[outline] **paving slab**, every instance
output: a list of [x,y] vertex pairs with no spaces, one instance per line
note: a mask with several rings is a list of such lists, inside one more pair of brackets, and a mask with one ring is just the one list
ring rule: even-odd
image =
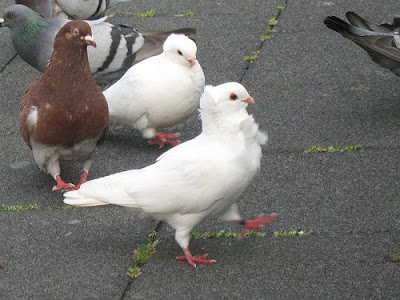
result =
[[209,253],[211,258],[216,259],[217,263],[210,266],[199,266],[195,271],[183,263],[176,262],[174,258],[180,251],[179,247],[173,245],[174,241],[169,238],[158,245],[156,254],[151,263],[141,268],[144,275],[134,281],[125,299],[212,299],[216,298],[225,299],[321,299],[396,299],[400,292],[400,288],[394,283],[400,279],[400,270],[397,265],[385,260],[384,255],[398,249],[399,236],[383,232],[382,234],[320,235],[305,237],[278,238],[272,237],[239,240],[229,239],[196,240],[192,242],[192,253]]
[[109,207],[94,209],[53,209],[11,212],[1,212],[1,219],[0,234],[1,238],[0,249],[1,278],[0,285],[0,299],[120,299],[129,280],[125,272],[133,263],[132,254],[137,244],[148,241],[148,228],[154,227],[154,222],[149,219],[134,218],[130,212],[123,208]]

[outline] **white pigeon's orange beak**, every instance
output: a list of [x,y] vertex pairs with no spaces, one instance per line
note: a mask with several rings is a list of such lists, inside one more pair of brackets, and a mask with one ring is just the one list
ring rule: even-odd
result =
[[244,100],[242,101],[249,104],[251,104],[255,103],[255,100],[250,96]]
[[194,64],[195,66],[195,64],[197,60],[196,56],[192,57],[191,57],[186,60],[193,66]]
[[96,43],[93,37],[89,35],[87,35],[83,37],[82,38],[87,45],[90,45],[94,47],[95,48],[97,47]]

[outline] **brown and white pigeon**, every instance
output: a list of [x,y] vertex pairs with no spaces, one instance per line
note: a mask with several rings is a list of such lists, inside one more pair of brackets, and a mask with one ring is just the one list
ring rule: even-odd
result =
[[[55,38],[54,50],[49,63],[41,79],[27,87],[20,104],[20,128],[23,139],[32,150],[34,159],[40,169],[47,171],[58,182],[52,190],[63,190],[78,189],[82,183],[86,181],[91,163],[90,157],[96,147],[104,138],[109,128],[109,116],[107,103],[100,89],[94,80],[90,71],[87,53],[87,46],[97,47],[91,33],[90,27],[85,21],[76,20],[68,23],[60,29]],[[83,172],[79,183],[75,186],[62,180],[60,173],[60,161],[77,161],[83,164]]]
[[400,19],[396,17],[393,21],[393,24],[376,24],[361,17],[353,12],[350,11],[345,14],[349,22],[348,23],[334,16],[329,16],[325,18],[324,23],[327,27],[341,34],[361,47],[366,50],[371,59],[382,67],[390,70],[396,75],[400,76],[400,38],[399,34],[400,28]]
[[139,212],[143,212],[168,223],[175,231],[175,239],[184,251],[184,256],[177,257],[178,260],[186,260],[193,268],[198,264],[210,264],[216,261],[207,259],[207,255],[193,256],[189,249],[190,231],[207,217],[218,217],[222,220],[236,222],[244,226],[241,236],[249,229],[260,230],[262,226],[275,218],[275,214],[261,216],[254,220],[245,220],[240,215],[236,203],[252,182],[259,169],[262,154],[261,147],[267,140],[266,135],[259,131],[259,126],[246,110],[248,103],[254,103],[253,99],[240,83],[231,82],[214,87],[207,85],[200,101],[200,114],[202,122],[202,134],[171,149],[159,157],[156,163],[139,170],[131,170],[86,182],[79,190],[65,193],[64,203],[77,206],[94,206],[112,204],[127,207]]
[[160,128],[172,127],[184,121],[196,112],[199,106],[200,97],[205,85],[205,77],[202,69],[196,58],[197,52],[197,47],[194,41],[182,34],[171,34],[163,44],[163,52],[156,56],[151,57],[133,66],[125,73],[123,77],[103,92],[109,106],[110,116],[112,123],[127,125],[141,131],[144,138],[157,138],[149,144],[156,144],[162,147],[166,144],[174,146],[179,144],[179,140],[170,140],[179,137],[178,133],[169,134],[156,131]]

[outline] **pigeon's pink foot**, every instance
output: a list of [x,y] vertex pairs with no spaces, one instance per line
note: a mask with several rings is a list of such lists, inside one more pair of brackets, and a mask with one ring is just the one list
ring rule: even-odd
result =
[[169,145],[174,146],[178,145],[182,142],[179,140],[169,140],[172,139],[176,139],[181,135],[178,133],[174,133],[170,134],[168,133],[164,133],[156,132],[156,140],[149,141],[148,143],[151,145],[158,145],[160,149],[161,147],[162,149],[165,145]]
[[60,191],[64,192],[72,190],[75,186],[74,184],[70,183],[65,183],[62,179],[60,175],[57,175],[55,179],[56,179],[57,184],[52,188],[52,191]]
[[78,190],[83,183],[87,182],[88,173],[85,169],[82,174],[79,182],[76,186],[71,189],[72,190]]
[[262,229],[264,224],[268,224],[276,218],[277,214],[273,213],[267,216],[261,216],[254,220],[243,220],[238,223],[242,224],[244,226],[239,236],[239,238],[241,238],[245,237],[248,230],[260,230]]
[[197,267],[196,263],[201,264],[211,264],[216,263],[216,260],[211,260],[207,259],[208,255],[208,254],[201,255],[197,256],[192,256],[191,252],[190,252],[189,248],[185,248],[184,251],[185,256],[177,256],[176,259],[178,261],[182,261],[186,260],[190,266],[194,267],[195,268]]

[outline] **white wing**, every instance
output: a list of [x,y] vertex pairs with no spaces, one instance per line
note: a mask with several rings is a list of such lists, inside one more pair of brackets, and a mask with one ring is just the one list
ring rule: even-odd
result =
[[93,205],[112,204],[140,209],[148,213],[153,214],[180,213],[180,214],[201,212],[209,208],[222,199],[226,198],[227,194],[231,193],[241,181],[240,176],[243,172],[243,166],[240,165],[234,151],[229,151],[218,141],[209,141],[201,135],[195,139],[177,146],[164,154],[156,163],[141,170],[134,170],[120,173],[87,182],[77,191],[65,193],[66,203],[74,205]]

